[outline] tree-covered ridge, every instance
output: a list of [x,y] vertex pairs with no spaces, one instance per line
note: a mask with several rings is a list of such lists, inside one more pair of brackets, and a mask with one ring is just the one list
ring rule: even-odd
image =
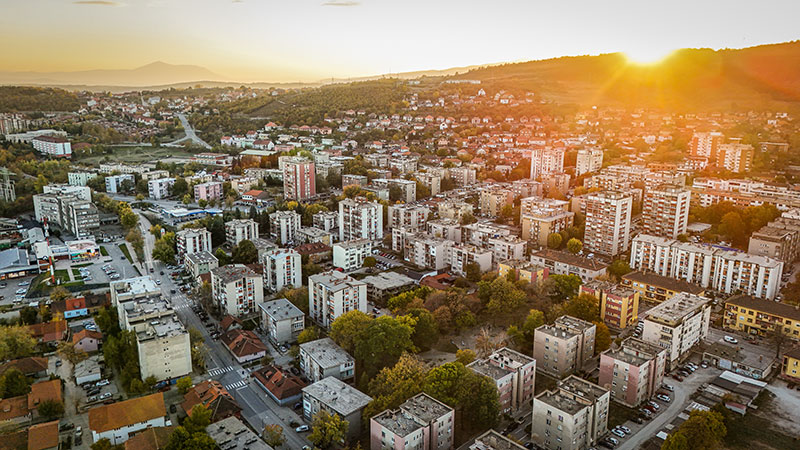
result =
[[53,111],[77,111],[81,105],[77,95],[61,89],[51,88],[27,87],[13,86],[0,86],[0,112]]

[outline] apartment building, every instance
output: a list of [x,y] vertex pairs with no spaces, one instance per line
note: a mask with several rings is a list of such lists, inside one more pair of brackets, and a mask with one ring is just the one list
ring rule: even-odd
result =
[[333,245],[333,266],[348,272],[361,268],[365,258],[371,256],[372,248],[372,240],[361,239],[337,243]]
[[[333,211],[326,211],[317,213],[312,216],[312,223],[314,227],[321,229],[325,231],[330,231],[338,229],[338,225],[339,217],[338,213]],[[338,238],[338,231],[337,233],[336,233]]]
[[136,182],[133,174],[121,174],[119,175],[111,175],[105,177],[105,188],[107,193],[118,193],[124,191],[129,191],[134,189]]
[[298,288],[302,287],[302,270],[301,255],[296,251],[292,249],[276,249],[266,250],[261,256],[260,261],[263,269],[263,284],[264,288],[272,292],[279,292],[286,288]]
[[535,329],[533,355],[537,363],[537,370],[561,378],[582,368],[585,363],[594,356],[594,351],[596,328],[595,324],[573,317],[565,315],[556,319],[552,325],[545,324]]
[[284,160],[283,171],[283,177],[284,199],[300,201],[316,196],[316,175],[315,164],[303,158],[289,158]]
[[559,381],[555,389],[543,392],[534,399],[531,430],[532,440],[540,446],[549,450],[585,450],[595,446],[598,440],[607,432],[610,401],[610,391],[573,375],[563,380]]
[[640,299],[655,303],[660,303],[682,292],[700,296],[705,296],[705,289],[697,285],[680,280],[659,275],[655,273],[634,271],[624,275],[621,280],[621,284],[637,291],[640,295]]
[[148,194],[149,198],[156,200],[160,200],[168,197],[171,195],[172,187],[177,179],[173,178],[161,178],[159,179],[152,179],[147,182],[148,186]]
[[524,199],[521,216],[522,235],[522,239],[528,241],[532,241],[537,245],[541,247],[546,247],[549,235],[553,233],[558,233],[571,227],[574,223],[574,213],[565,209],[567,203],[556,200],[551,201],[552,206],[530,207],[524,203],[526,199]]
[[607,350],[600,355],[599,377],[598,384],[611,392],[611,398],[615,401],[631,408],[635,407],[652,398],[661,387],[665,373],[668,350],[634,337],[629,337],[623,341],[619,348]]
[[456,242],[461,242],[461,227],[460,223],[452,219],[439,219],[426,222],[428,235],[449,240]]
[[334,320],[349,311],[357,310],[367,313],[367,288],[366,284],[337,271],[329,271],[309,277],[309,316],[323,328],[328,329]]
[[366,186],[368,183],[368,178],[367,176],[351,174],[342,174],[342,188],[352,185],[362,186]]
[[548,269],[550,274],[567,275],[576,275],[584,282],[597,278],[607,273],[607,269],[610,263],[603,259],[596,256],[592,258],[585,257],[567,252],[549,249],[546,248],[531,255],[531,263]]
[[496,384],[501,413],[510,414],[527,411],[532,405],[534,393],[536,366],[536,360],[530,357],[505,347],[495,351],[485,359],[478,359],[467,365],[469,369],[492,380]]
[[63,157],[70,158],[72,153],[71,144],[66,138],[58,136],[39,136],[32,139],[31,142],[35,150],[45,155],[59,158]]
[[782,261],[785,263],[791,263],[797,258],[800,247],[800,221],[799,221],[781,217],[756,231],[750,236],[748,247],[748,253],[754,255],[763,256]]
[[417,171],[418,164],[416,158],[409,158],[402,157],[398,158],[389,158],[389,168],[402,174],[413,173]]
[[456,185],[461,186],[469,186],[475,184],[477,180],[476,177],[476,170],[472,168],[464,167],[454,167],[449,169],[449,177],[454,181]]
[[575,175],[578,176],[587,173],[599,171],[602,167],[604,153],[602,149],[596,148],[579,149],[576,158],[576,164]]
[[383,207],[380,203],[368,201],[365,197],[358,197],[354,199],[345,199],[339,202],[339,241],[346,241],[360,239],[380,240],[383,239]]
[[284,211],[275,211],[269,215],[270,229],[270,238],[282,244],[296,241],[298,232],[301,228],[301,216],[294,211],[290,210]]
[[522,450],[526,448],[520,444],[508,437],[507,437],[493,429],[490,429],[476,438],[468,447],[469,450]]
[[641,339],[645,341],[667,350],[667,370],[672,370],[683,359],[687,357],[692,347],[707,336],[711,311],[710,299],[686,293],[679,293],[648,311],[644,316],[644,324]]
[[270,341],[275,345],[287,345],[296,342],[299,335],[304,329],[304,320],[305,316],[303,312],[288,300],[284,298],[280,298],[259,304],[260,315],[261,319],[261,326]]
[[111,445],[121,445],[136,433],[146,429],[164,427],[168,416],[162,392],[153,394],[90,408],[88,412],[88,428],[91,432],[92,442],[96,443],[103,439],[108,439]]
[[522,240],[514,236],[510,236],[506,237],[489,238],[488,248],[492,253],[494,262],[509,260],[524,260],[525,258],[527,241]]
[[585,251],[594,252],[613,257],[628,250],[630,243],[630,236],[632,205],[632,196],[618,191],[601,191],[589,195],[585,201],[586,217],[584,244]]
[[255,313],[257,305],[263,302],[263,280],[261,276],[245,266],[240,264],[231,264],[211,270],[212,301],[217,304],[223,314],[228,314],[235,317],[239,317]]
[[398,235],[397,240],[399,248],[403,251],[403,257],[405,261],[420,267],[437,270],[441,270],[450,265],[452,247],[457,244],[450,240],[419,233],[406,233],[399,230],[394,230],[393,235],[393,241],[396,233]]
[[726,300],[723,318],[723,327],[730,330],[743,332],[749,335],[768,336],[773,333],[779,332],[795,340],[800,340],[800,310],[794,306],[789,304],[756,298],[748,295],[736,295]]
[[381,178],[372,179],[372,186],[381,189],[388,189],[390,193],[390,196],[394,195],[396,196],[389,200],[395,201],[402,201],[408,203],[416,202],[416,183],[415,181],[398,178],[385,179]]
[[730,202],[739,207],[757,206],[767,203],[775,205],[779,210],[785,211],[796,208],[800,208],[800,192],[785,184],[743,179],[730,179],[704,178],[698,177],[692,181],[692,200],[697,204],[704,207],[724,201]]
[[201,275],[208,273],[219,266],[219,261],[213,254],[207,251],[202,251],[187,255],[184,259],[185,269],[187,273],[191,274],[194,280],[199,280]]
[[691,193],[687,188],[667,185],[661,185],[654,189],[647,190],[644,201],[641,220],[643,232],[647,234],[667,237],[675,239],[682,234],[686,234],[689,213]]
[[689,144],[689,151],[692,156],[707,158],[710,160],[715,157],[717,153],[717,149],[724,139],[722,133],[718,132],[695,132]]
[[303,401],[303,417],[306,422],[310,423],[319,412],[324,410],[331,414],[340,416],[349,425],[345,434],[345,441],[356,439],[362,434],[361,423],[362,410],[374,399],[336,378],[331,376],[316,382],[302,389]]
[[386,410],[370,419],[370,450],[445,450],[454,448],[454,431],[455,413],[453,408],[424,393],[420,393],[404,402],[396,410]]
[[440,219],[447,219],[454,220],[460,223],[462,217],[466,214],[474,215],[472,205],[468,203],[459,201],[448,200],[437,203],[438,214]]
[[204,200],[205,201],[220,201],[223,197],[223,183],[216,181],[210,181],[208,182],[198,184],[193,187],[193,193],[196,201]]
[[550,175],[564,172],[564,156],[565,152],[563,148],[542,147],[531,150],[531,161],[530,178],[533,180],[543,179]]
[[212,252],[212,240],[210,231],[204,228],[186,228],[181,230],[177,231],[176,235],[177,261],[184,262],[185,256],[200,252]]
[[226,241],[231,247],[238,245],[241,241],[246,240],[252,241],[259,237],[258,223],[251,219],[233,219],[235,220],[230,220],[225,223]]
[[355,380],[355,359],[330,338],[323,338],[308,342],[300,345],[300,367],[306,377],[313,383],[328,377],[334,377],[342,381],[350,383]]
[[547,268],[533,264],[527,261],[511,260],[507,260],[498,262],[498,276],[502,278],[507,277],[509,272],[514,272],[516,280],[524,280],[530,283],[540,284],[549,277],[549,271]]
[[91,172],[68,172],[68,184],[72,186],[87,186],[89,180],[95,178],[98,174]]
[[59,197],[58,200],[61,220],[60,224],[62,228],[68,231],[77,238],[80,239],[92,236],[95,230],[99,229],[100,225],[99,218],[99,213],[94,204],[89,201],[80,199],[75,197]]
[[435,196],[441,192],[441,177],[430,173],[417,173],[416,176],[416,180],[418,181],[428,188],[431,196]]
[[614,329],[623,329],[633,325],[637,322],[638,318],[639,301],[640,293],[632,288],[623,286],[608,282],[596,280],[592,280],[580,286],[579,293],[591,295],[599,300],[600,310],[600,317],[607,326]]
[[450,263],[451,269],[451,273],[458,276],[466,276],[466,266],[472,262],[478,265],[481,273],[491,270],[493,254],[490,250],[485,250],[473,245],[465,244],[456,244],[451,247]]
[[[111,306],[121,310],[123,303],[138,299],[161,295],[161,289],[150,276],[144,276],[133,278],[110,282],[110,292]],[[123,328],[122,316],[119,314],[120,327]]]
[[480,191],[480,196],[479,205],[481,214],[492,216],[498,216],[505,205],[513,205],[514,195],[512,191],[510,190],[498,188],[493,189],[485,189]]
[[413,205],[407,204],[396,204],[388,206],[388,228],[393,229],[398,228],[409,231],[419,231],[424,230],[430,212],[427,207],[419,205]]
[[717,151],[716,160],[716,166],[734,173],[745,173],[751,171],[754,152],[753,145],[737,143],[730,143],[728,144],[720,144]]
[[635,270],[646,271],[696,284],[702,287],[730,294],[738,291],[761,298],[773,299],[778,292],[784,263],[774,259],[710,245],[687,243],[640,233],[632,242],[630,267]]
[[541,182],[529,179],[520,179],[512,182],[510,188],[514,194],[515,199],[522,199],[532,197],[542,198],[543,194],[543,186]]

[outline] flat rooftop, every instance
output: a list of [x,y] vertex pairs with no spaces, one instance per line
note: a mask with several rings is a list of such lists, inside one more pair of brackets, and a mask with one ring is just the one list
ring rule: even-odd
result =
[[483,375],[495,381],[499,380],[513,372],[513,370],[501,367],[490,362],[490,361],[483,359],[478,359],[467,365],[468,368],[481,375]]
[[364,277],[361,281],[376,288],[381,290],[397,288],[413,284],[415,283],[413,279],[397,272],[381,272],[380,274]]
[[698,310],[711,301],[707,298],[685,292],[681,292],[666,300],[655,307],[647,311],[646,316],[646,320],[671,324],[675,323]]
[[186,255],[186,259],[190,261],[192,264],[196,265],[212,263],[218,263],[218,259],[211,253],[207,251],[203,251],[199,252]]
[[208,434],[217,444],[221,450],[274,450],[263,441],[237,417],[230,417],[208,425],[206,430]]
[[423,427],[425,424],[421,423],[413,416],[402,410],[386,410],[372,418],[373,420],[396,435],[402,437],[407,436]]
[[555,325],[543,324],[534,331],[544,333],[551,336],[564,339],[568,339],[577,336],[577,334],[567,330],[554,326]]
[[311,396],[339,414],[344,417],[360,410],[372,401],[372,398],[353,387],[332,376],[330,376],[302,389],[303,394]]
[[554,325],[582,332],[596,326],[592,323],[572,316],[567,315],[563,315],[554,320]]
[[420,393],[401,404],[400,408],[405,410],[412,414],[426,424],[430,423],[445,415],[454,411],[451,407],[435,399],[429,395],[424,393]]
[[311,276],[309,279],[315,284],[320,284],[329,290],[336,291],[343,289],[346,287],[354,287],[364,285],[366,284],[338,271],[330,271]]
[[631,282],[635,282],[653,286],[676,292],[686,292],[698,295],[705,291],[698,285],[681,280],[660,275],[655,273],[635,271],[622,276],[622,279]]
[[160,288],[150,276],[144,276],[140,277],[132,278],[116,281],[110,284],[112,291],[115,291],[118,295],[133,296],[145,295],[149,293],[160,292]]
[[598,385],[573,375],[571,375],[558,383],[558,387],[561,391],[565,391],[592,402],[596,400],[609,392],[609,391]]
[[350,355],[330,338],[324,338],[305,343],[300,345],[301,352],[305,352],[308,355],[321,366],[325,368],[334,367],[350,362],[354,362],[354,358]]
[[210,270],[213,277],[217,277],[225,283],[227,283],[244,278],[260,277],[255,272],[244,265],[240,264],[230,264]]
[[523,450],[525,448],[494,430],[489,430],[477,438],[475,440],[469,447],[470,450]]
[[540,401],[560,411],[562,411],[572,416],[588,406],[586,404],[578,402],[571,397],[563,394],[559,391],[545,391],[545,392],[536,397],[534,401]]
[[280,320],[300,317],[304,317],[304,313],[287,299],[283,298],[273,300],[259,304],[259,308],[264,311],[267,315],[276,320]]

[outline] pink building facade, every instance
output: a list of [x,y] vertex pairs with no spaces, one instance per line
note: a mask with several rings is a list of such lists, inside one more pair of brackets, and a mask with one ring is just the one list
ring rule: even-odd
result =
[[609,389],[613,400],[633,408],[654,396],[663,382],[667,356],[667,350],[636,338],[631,337],[624,341],[618,350],[608,350],[602,353],[600,359],[600,371],[598,383],[601,387]]
[[421,393],[405,402],[396,410],[386,410],[370,419],[370,450],[444,450],[454,448],[454,428],[455,414],[452,408],[428,395]]
[[475,372],[491,379],[496,383],[501,411],[507,413],[530,410],[534,396],[536,365],[536,360],[528,356],[507,348],[501,348],[492,353],[488,358],[475,361],[466,366]]
[[209,201],[214,200],[218,200],[222,199],[223,190],[223,186],[221,182],[208,182],[200,184],[194,186],[194,196],[196,201],[202,200]]

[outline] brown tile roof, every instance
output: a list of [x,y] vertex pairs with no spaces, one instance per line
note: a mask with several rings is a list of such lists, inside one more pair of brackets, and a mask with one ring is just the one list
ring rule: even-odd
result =
[[102,341],[103,336],[101,332],[93,330],[84,329],[79,331],[72,336],[72,343],[76,344],[85,338],[92,338],[98,341]]
[[198,404],[202,405],[211,411],[211,422],[215,422],[239,413],[241,409],[227,390],[217,381],[204,381],[195,386],[184,395],[184,400],[181,405],[185,412],[190,416],[193,408]]
[[26,395],[19,396],[0,400],[0,421],[4,421],[13,419],[27,415],[29,413],[28,404],[28,396]]
[[11,368],[16,368],[26,376],[30,376],[42,371],[46,371],[48,367],[47,359],[42,357],[28,357],[6,362],[0,365],[0,375]]
[[49,342],[60,341],[64,339],[67,329],[66,321],[62,320],[48,322],[30,325],[28,327],[34,338],[46,343]]
[[800,359],[800,345],[793,347],[784,353],[784,356],[787,356],[796,359]]
[[663,276],[652,272],[643,272],[635,271],[622,276],[623,280],[633,281],[666,289],[671,291],[680,292],[685,292],[697,295],[705,291],[704,289],[698,285],[681,280]]
[[220,321],[220,326],[223,331],[228,331],[228,330],[231,326],[235,324],[241,327],[241,322],[236,318],[231,315],[227,315]]
[[53,448],[57,448],[59,444],[59,421],[53,421],[51,422],[43,423],[30,426],[28,433],[28,450],[43,450]]
[[89,428],[95,432],[100,433],[125,426],[148,421],[166,415],[166,408],[164,402],[163,395],[161,392],[149,395],[107,405],[96,407],[89,410]]
[[258,353],[267,351],[266,345],[258,338],[256,334],[251,331],[239,329],[233,329],[222,335],[222,342],[229,348],[232,353],[238,357],[242,357]]
[[127,450],[160,450],[166,448],[170,436],[176,427],[174,425],[169,427],[154,427],[148,428],[138,433],[131,437],[125,442],[124,447]]
[[282,400],[302,393],[302,389],[307,386],[300,378],[289,373],[281,370],[271,365],[268,365],[257,371],[253,371],[253,375],[260,384],[277,398]]
[[28,443],[28,430],[23,429],[10,433],[6,433],[2,435],[2,439],[0,439],[0,450],[23,450],[27,449]]
[[725,301],[726,305],[729,304],[763,312],[768,314],[796,320],[800,320],[800,308],[787,304],[774,301],[755,298],[747,295],[738,295],[730,298]]
[[45,401],[50,400],[63,403],[62,396],[62,388],[60,379],[55,379],[53,380],[44,381],[32,384],[31,386],[31,390],[28,396],[28,409],[32,410],[37,408],[39,404]]
[[76,298],[68,299],[66,301],[66,311],[70,311],[83,309],[87,307],[86,304],[85,298],[81,297]]

